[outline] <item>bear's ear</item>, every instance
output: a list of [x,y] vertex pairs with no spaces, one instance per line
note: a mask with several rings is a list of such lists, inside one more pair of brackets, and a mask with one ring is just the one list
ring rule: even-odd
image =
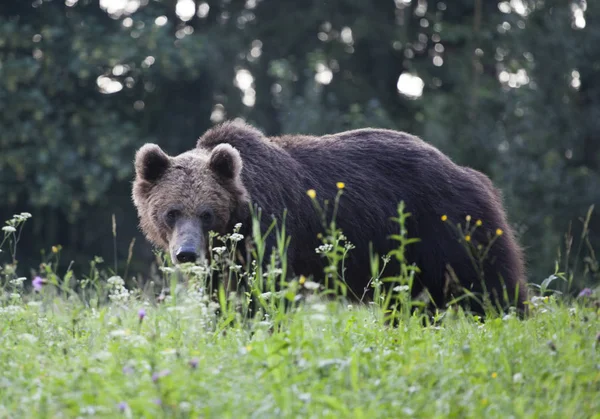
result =
[[218,175],[226,179],[234,179],[240,176],[242,166],[242,159],[238,150],[237,150],[229,144],[223,143],[216,146],[212,151],[208,163],[211,170]]
[[170,167],[170,162],[169,158],[157,144],[146,144],[140,148],[136,154],[135,163],[136,175],[140,178],[151,183],[157,181],[166,171]]

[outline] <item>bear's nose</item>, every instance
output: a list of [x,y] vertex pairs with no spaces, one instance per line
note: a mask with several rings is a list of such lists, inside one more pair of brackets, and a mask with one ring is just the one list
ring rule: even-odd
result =
[[195,262],[197,258],[197,254],[194,248],[190,247],[180,247],[176,254],[177,261],[180,263]]

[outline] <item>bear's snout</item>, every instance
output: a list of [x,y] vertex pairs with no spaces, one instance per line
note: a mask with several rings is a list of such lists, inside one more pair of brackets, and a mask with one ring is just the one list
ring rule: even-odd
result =
[[198,256],[198,255],[195,248],[190,246],[182,246],[177,250],[176,254],[176,258],[179,263],[186,263],[190,262],[193,263],[197,260]]
[[192,218],[182,218],[176,222],[170,241],[171,260],[176,264],[183,263],[190,263],[203,262],[206,255],[202,252],[205,246],[205,240],[201,225],[199,221]]

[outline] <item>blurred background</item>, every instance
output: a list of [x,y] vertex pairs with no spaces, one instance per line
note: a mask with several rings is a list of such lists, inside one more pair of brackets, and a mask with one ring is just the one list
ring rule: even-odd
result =
[[[118,266],[125,264],[131,240],[136,237],[131,272],[144,272],[153,258],[149,244],[140,235],[130,194],[135,150],[146,142],[156,142],[173,155],[191,148],[205,130],[224,119],[243,118],[270,135],[285,133],[321,134],[369,126],[409,131],[434,144],[458,163],[486,172],[503,191],[510,218],[526,251],[531,282],[539,282],[554,272],[556,258],[565,267],[565,233],[573,232],[575,248],[588,207],[600,201],[600,3],[582,0],[301,0],[3,0],[0,5],[0,212],[2,221],[23,210],[34,214],[25,226],[17,255],[22,276],[36,268],[53,245],[62,245],[61,261],[65,268],[73,260],[75,272],[84,272],[95,255],[113,265],[112,216],[116,221]],[[593,281],[598,274],[593,255],[584,243],[579,259],[580,280]],[[591,245],[600,245],[600,218],[593,215],[588,238]]]

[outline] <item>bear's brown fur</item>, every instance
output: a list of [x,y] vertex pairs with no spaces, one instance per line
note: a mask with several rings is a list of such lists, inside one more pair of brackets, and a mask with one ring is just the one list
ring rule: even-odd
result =
[[[443,308],[449,297],[446,293],[449,267],[462,286],[472,292],[481,294],[482,288],[472,262],[449,223],[464,225],[466,216],[483,221],[470,242],[483,244],[501,228],[503,234],[497,238],[484,264],[485,286],[493,301],[504,304],[504,294],[521,309],[526,298],[522,253],[507,222],[499,191],[495,189],[488,177],[472,169],[458,166],[436,148],[409,134],[383,129],[359,129],[321,137],[294,135],[267,138],[258,130],[244,123],[226,122],[207,131],[197,142],[196,148],[175,157],[167,156],[157,145],[146,144],[136,154],[136,177],[133,189],[133,198],[138,211],[142,230],[151,242],[169,251],[174,259],[188,260],[186,249],[191,252],[191,261],[206,251],[208,229],[223,234],[231,232],[235,223],[242,223],[242,234],[251,236],[249,203],[257,205],[263,212],[263,226],[269,225],[271,215],[280,220],[287,209],[286,228],[291,240],[288,251],[288,265],[295,274],[322,279],[325,260],[314,250],[321,244],[317,237],[322,230],[319,216],[307,195],[307,189],[314,189],[318,200],[333,200],[337,192],[336,182],[346,183],[335,221],[354,246],[346,262],[345,280],[357,296],[362,295],[370,279],[369,242],[377,254],[382,255],[398,246],[389,236],[399,232],[399,225],[391,218],[397,216],[398,203],[403,200],[410,214],[407,226],[408,237],[420,238],[420,242],[407,246],[407,257],[410,263],[416,263],[421,271],[413,287],[413,297],[426,288],[435,305]],[[393,257],[386,274],[396,274],[398,267]],[[275,245],[272,237],[267,243]],[[446,223],[440,218],[447,215]]]

